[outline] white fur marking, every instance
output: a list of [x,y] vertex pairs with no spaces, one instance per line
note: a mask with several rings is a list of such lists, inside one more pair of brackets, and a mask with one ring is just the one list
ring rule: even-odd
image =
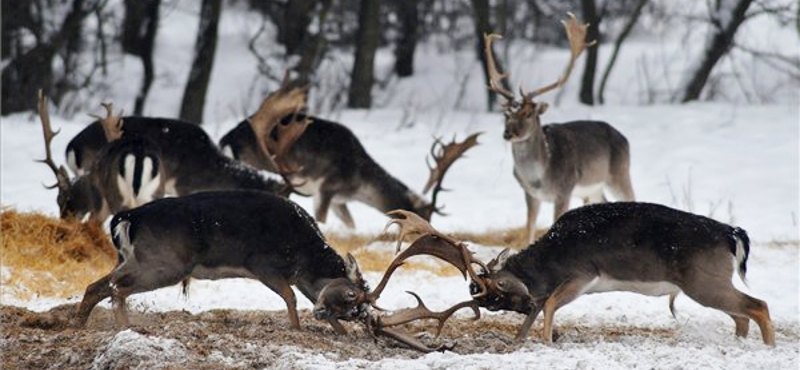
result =
[[115,270],[119,270],[131,260],[135,260],[134,251],[134,247],[131,242],[129,237],[130,221],[120,221],[113,230],[113,237],[118,240],[120,245],[115,245],[119,252],[121,260],[120,260],[119,264]]
[[680,288],[672,283],[661,281],[628,281],[618,280],[606,275],[601,275],[592,280],[584,289],[584,293],[612,292],[615,291],[628,291],[650,296],[660,296],[680,293]]
[[136,196],[133,187],[133,181],[135,161],[136,160],[134,155],[129,154],[123,158],[124,167],[124,171],[123,175],[117,175],[117,186],[122,199],[122,204],[128,208],[132,208],[136,207]]
[[151,201],[155,198],[155,194],[159,189],[161,181],[160,171],[156,172],[156,176],[151,177],[153,166],[153,160],[149,157],[145,157],[143,163],[142,179],[139,192],[135,197],[136,206],[142,205]]
[[78,167],[77,161],[75,153],[73,149],[70,149],[67,153],[67,164],[70,169],[77,175],[75,176],[80,176],[84,174],[85,170]]
[[573,188],[572,196],[579,198],[592,197],[598,194],[602,194],[603,188],[606,183],[601,182],[585,186],[577,185]]
[[233,151],[230,145],[226,145],[221,148],[221,150],[222,154],[230,158],[235,159]]

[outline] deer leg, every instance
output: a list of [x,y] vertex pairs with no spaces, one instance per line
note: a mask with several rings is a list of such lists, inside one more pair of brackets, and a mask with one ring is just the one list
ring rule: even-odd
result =
[[736,326],[736,336],[746,338],[749,331],[749,318],[734,315],[730,315],[734,321]]
[[557,221],[559,217],[565,213],[569,210],[569,205],[570,199],[569,194],[565,196],[557,196],[557,197],[554,203],[554,211],[553,222]]
[[102,300],[112,295],[112,289],[110,284],[111,278],[111,274],[108,274],[99,280],[89,285],[86,290],[83,299],[79,306],[75,323],[76,327],[83,327],[85,326],[94,307]]
[[293,329],[300,329],[300,327],[296,305],[296,297],[291,287],[286,279],[274,270],[261,268],[247,268],[252,273],[266,286],[281,296],[286,303],[290,324]]
[[338,203],[333,205],[333,210],[336,215],[348,228],[353,229],[355,228],[355,224],[353,219],[348,208],[347,207],[346,203]]
[[112,304],[114,311],[115,320],[118,328],[125,328],[129,326],[129,323],[127,311],[126,296],[116,294],[112,296]]
[[535,224],[538,213],[540,208],[541,202],[538,198],[533,197],[526,193],[525,197],[527,209],[527,220],[526,227],[528,234],[528,243],[531,244],[536,240],[535,229]]
[[541,306],[538,306],[531,311],[527,316],[519,330],[515,338],[515,341],[520,342],[526,337],[531,327],[535,320],[538,316],[541,311]]
[[342,335],[346,335],[347,331],[341,323],[336,319],[333,319],[333,318],[328,320],[329,324],[333,327],[337,334]]
[[[687,295],[702,305],[724,311],[730,315],[744,319],[748,318],[754,320],[759,326],[764,344],[775,346],[774,328],[770,318],[767,304],[763,301],[752,297],[739,291],[727,280],[721,277],[716,281],[705,273],[695,279],[706,279],[704,280],[692,280],[704,282],[700,284],[689,284],[684,291]],[[734,318],[736,325],[736,335],[746,334],[746,327],[740,319]]]
[[634,201],[635,199],[634,191],[631,182],[630,176],[626,167],[625,171],[621,171],[622,173],[618,174],[612,178],[612,183],[608,187],[609,191],[616,201]]
[[315,218],[317,222],[322,223],[326,223],[327,213],[329,208],[334,194],[320,190],[314,198]]
[[585,279],[573,279],[561,284],[546,300],[544,306],[544,328],[543,339],[546,344],[552,344],[553,328],[553,320],[555,311],[559,308],[571,302],[585,292],[587,288],[593,281]]

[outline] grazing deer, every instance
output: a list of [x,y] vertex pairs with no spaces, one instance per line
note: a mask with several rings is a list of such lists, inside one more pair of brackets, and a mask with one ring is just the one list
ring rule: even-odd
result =
[[40,90],[38,107],[45,141],[46,159],[42,160],[56,175],[57,183],[51,187],[59,190],[57,199],[61,218],[76,218],[80,220],[87,216],[94,221],[101,222],[114,213],[127,209],[133,208],[157,198],[161,198],[164,193],[164,172],[159,147],[145,138],[132,135],[122,137],[122,121],[118,115],[114,115],[111,103],[103,104],[107,111],[107,116],[99,121],[104,132],[105,145],[100,150],[98,156],[103,159],[96,161],[82,174],[71,180],[63,166],[57,166],[51,157],[51,142],[58,132],[52,130],[47,107],[47,100]]
[[[749,251],[749,238],[744,230],[704,217],[649,203],[620,202],[589,205],[565,213],[538,241],[513,256],[507,249],[486,265],[474,258],[464,244],[438,232],[412,214],[404,213],[401,234],[415,233],[425,235],[414,243],[426,243],[430,255],[435,255],[468,272],[471,280],[470,290],[475,303],[492,311],[509,310],[527,315],[516,336],[516,340],[523,340],[540,312],[544,311],[544,342],[552,344],[554,312],[584,294],[617,291],[629,291],[653,296],[670,295],[670,309],[675,296],[682,292],[702,305],[720,310],[731,316],[735,324],[735,335],[743,337],[748,334],[750,318],[758,324],[765,344],[775,345],[774,330],[766,303],[741,292],[734,287],[731,280],[734,270],[744,279]],[[483,271],[476,273],[473,264],[478,264]]]
[[417,254],[425,254],[426,250],[419,248],[405,250],[391,265],[375,291],[369,290],[352,255],[342,258],[327,243],[312,218],[298,204],[266,192],[239,190],[200,193],[181,197],[160,199],[137,208],[116,214],[110,224],[111,239],[118,253],[118,265],[107,275],[88,286],[77,312],[75,325],[84,327],[94,307],[105,298],[111,297],[117,325],[123,327],[128,325],[125,301],[128,296],[176,284],[190,277],[200,279],[218,279],[238,277],[256,279],[281,296],[286,303],[291,328],[300,329],[293,286],[314,304],[314,317],[328,322],[338,334],[347,333],[339,320],[358,321],[368,326],[373,334],[390,337],[420,351],[426,352],[449,348],[445,346],[429,347],[401,330],[391,328],[417,319],[434,318],[440,321],[439,329],[451,314],[462,307],[478,308],[470,302],[443,312],[431,312],[422,305],[385,316],[372,316],[368,307],[374,306],[389,278],[405,259]]
[[[285,155],[285,159],[296,171],[289,172],[288,179],[298,193],[314,197],[314,215],[318,222],[326,223],[328,210],[331,206],[335,214],[348,228],[356,227],[346,202],[360,201],[384,213],[396,209],[411,210],[429,221],[434,212],[438,212],[436,201],[446,169],[469,148],[477,144],[477,133],[460,143],[451,142],[445,146],[439,139],[432,144],[431,152],[437,168],[431,168],[431,174],[422,195],[433,189],[430,203],[391,175],[368,154],[356,136],[344,125],[315,117],[298,114],[298,118],[311,123]],[[272,171],[272,166],[259,147],[251,125],[246,120],[222,137],[219,144],[223,152],[255,167]]]
[[[291,189],[279,179],[267,176],[253,168],[249,167],[222,154],[212,140],[198,125],[173,119],[131,116],[122,118],[125,123],[125,131],[123,137],[133,135],[148,139],[161,148],[163,165],[168,176],[165,180],[167,194],[180,196],[203,191],[233,189],[249,189],[267,191],[287,196]],[[104,135],[101,123],[97,121],[88,126],[71,140],[67,147],[66,154],[70,168],[77,174],[85,172],[98,157],[104,145]],[[269,113],[269,107],[262,106],[262,114]]]
[[535,222],[538,215],[541,201],[554,202],[554,221],[569,209],[569,202],[572,197],[583,198],[585,204],[605,201],[604,189],[608,190],[617,200],[634,201],[634,195],[629,173],[630,163],[629,144],[625,137],[606,122],[598,121],[576,121],[542,126],[540,117],[547,109],[547,103],[537,103],[533,99],[537,96],[560,87],[566,82],[577,58],[585,47],[586,25],[579,25],[573,14],[569,14],[570,20],[564,23],[571,47],[571,57],[565,72],[555,83],[527,93],[520,88],[521,101],[517,101],[513,92],[503,89],[499,81],[509,76],[497,71],[491,52],[491,42],[500,36],[493,34],[485,36],[485,51],[490,77],[489,89],[508,99],[504,106],[505,124],[504,139],[511,142],[514,164],[514,175],[524,191],[527,208],[527,229],[529,243],[535,240]]

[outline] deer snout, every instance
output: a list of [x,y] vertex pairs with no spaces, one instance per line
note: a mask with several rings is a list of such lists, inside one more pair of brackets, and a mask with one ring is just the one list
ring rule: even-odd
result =
[[511,129],[507,128],[506,128],[503,133],[503,136],[504,140],[510,141],[513,137],[514,135]]

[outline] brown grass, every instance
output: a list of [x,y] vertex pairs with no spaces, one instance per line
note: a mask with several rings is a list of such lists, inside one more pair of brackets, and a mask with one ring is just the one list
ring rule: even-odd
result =
[[49,217],[39,213],[18,212],[4,207],[0,212],[0,254],[3,266],[10,269],[4,271],[0,282],[8,292],[22,299],[38,296],[43,296],[64,298],[82,293],[86,286],[111,270],[116,262],[116,253],[109,240],[107,235],[97,223],[82,224],[76,221],[67,221]]

